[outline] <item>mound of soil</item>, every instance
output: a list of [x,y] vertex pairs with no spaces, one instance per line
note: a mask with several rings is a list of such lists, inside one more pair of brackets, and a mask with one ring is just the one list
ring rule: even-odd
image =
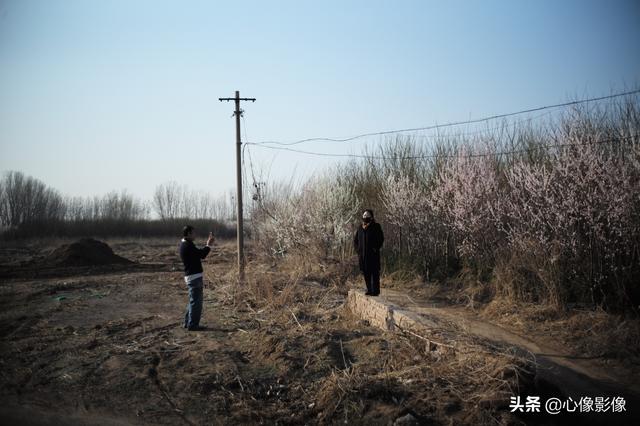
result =
[[50,265],[61,266],[94,266],[120,264],[131,264],[133,262],[123,257],[116,255],[108,244],[91,238],[84,238],[70,244],[63,245],[55,249],[46,257],[45,262]]

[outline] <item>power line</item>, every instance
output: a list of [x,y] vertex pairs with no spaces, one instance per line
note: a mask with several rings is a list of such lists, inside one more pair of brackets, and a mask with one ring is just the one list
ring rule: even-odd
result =
[[476,119],[438,124],[422,127],[411,128],[365,133],[346,138],[329,138],[325,137],[309,138],[291,142],[265,141],[253,143],[255,145],[274,145],[289,146],[296,145],[308,142],[320,141],[339,142],[347,142],[371,136],[379,136],[391,134],[430,130],[462,125],[479,123],[512,116],[540,111],[548,109],[564,107],[576,105],[584,103],[593,102],[636,94],[640,93],[640,89],[604,96],[574,101],[538,107]]
[[384,156],[349,154],[336,154],[307,151],[284,147],[278,147],[254,143],[245,142],[245,145],[251,145],[274,150],[280,150],[311,155],[327,157],[358,158],[388,160],[423,159],[434,158],[462,158],[485,157],[508,155],[529,152],[538,149],[542,149],[559,148],[575,146],[593,145],[627,141],[631,139],[638,138],[640,134],[623,137],[619,137],[581,143],[574,143],[543,145],[539,145],[528,148],[490,153],[459,155],[448,155],[436,154],[409,156]]
[[430,139],[447,136],[456,137],[462,137],[480,135],[503,130],[513,127],[514,128],[520,124],[541,118],[550,115],[553,111],[548,111],[534,116],[512,121],[512,122],[499,125],[493,127],[469,131],[461,131],[449,134],[444,134],[434,133],[423,135],[411,135],[411,137],[418,139]]

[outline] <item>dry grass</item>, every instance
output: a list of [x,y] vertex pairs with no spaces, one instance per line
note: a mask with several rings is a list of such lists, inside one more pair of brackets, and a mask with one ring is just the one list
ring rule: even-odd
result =
[[315,265],[292,257],[276,264],[253,256],[247,266],[244,284],[238,284],[235,270],[219,277],[218,298],[236,313],[251,318],[245,334],[253,362],[279,365],[280,374],[297,377],[304,382],[306,411],[314,412],[314,422],[325,423],[343,422],[359,424],[371,421],[376,422],[410,413],[420,421],[439,421],[446,418],[454,418],[463,423],[503,423],[517,420],[504,410],[510,396],[523,392],[532,385],[532,376],[535,367],[531,359],[472,337],[461,330],[457,330],[456,351],[446,354],[432,353],[416,335],[383,333],[372,329],[343,309],[345,291],[360,278],[351,276],[351,271],[335,262]]
[[[250,253],[244,284],[238,285],[233,245],[225,242],[215,247],[205,264],[205,324],[213,328],[202,334],[187,333],[179,326],[186,292],[178,271],[145,272],[138,275],[124,272],[92,277],[78,276],[58,280],[10,283],[14,291],[1,294],[6,309],[0,329],[7,341],[1,394],[6,400],[19,392],[26,397],[49,394],[57,397],[43,402],[48,409],[69,412],[79,401],[101,412],[118,414],[144,424],[262,424],[387,424],[410,412],[420,423],[505,424],[519,421],[503,408],[510,396],[525,389],[532,361],[454,330],[457,342],[442,342],[455,347],[455,352],[434,352],[415,334],[385,333],[352,316],[343,306],[348,288],[356,284],[350,268],[333,261],[315,264],[292,258],[277,263]],[[149,240],[146,252],[156,262],[176,249],[173,241],[154,248]],[[113,243],[119,254],[130,257],[139,250],[139,241]],[[21,310],[24,305],[37,310],[25,325]],[[60,292],[68,297],[63,302],[51,300]],[[98,289],[103,298],[92,297]]]
[[549,345],[561,347],[568,355],[581,359],[588,359],[606,369],[608,373],[618,378],[624,383],[631,377],[637,377],[640,373],[640,319],[607,312],[601,309],[573,309],[559,312],[555,307],[545,304],[517,303],[505,298],[496,298],[479,311],[484,317],[518,333]]

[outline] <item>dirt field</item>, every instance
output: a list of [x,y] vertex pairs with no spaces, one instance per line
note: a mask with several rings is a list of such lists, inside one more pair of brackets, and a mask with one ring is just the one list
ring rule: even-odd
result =
[[209,327],[207,331],[189,332],[181,327],[187,296],[181,273],[176,240],[116,240],[107,242],[117,256],[134,261],[92,265],[83,260],[59,263],[51,260],[52,253],[59,257],[64,240],[0,248],[0,334],[2,341],[0,352],[0,418],[3,424],[389,424],[556,424],[564,420],[541,417],[515,417],[502,402],[510,395],[533,393],[528,361],[507,351],[469,340],[469,351],[457,356],[427,352],[411,337],[385,333],[352,316],[343,308],[346,292],[354,284],[349,265],[332,264],[319,267],[273,263],[250,254],[245,285],[236,286],[234,246],[232,242],[219,242],[206,261],[203,324]]

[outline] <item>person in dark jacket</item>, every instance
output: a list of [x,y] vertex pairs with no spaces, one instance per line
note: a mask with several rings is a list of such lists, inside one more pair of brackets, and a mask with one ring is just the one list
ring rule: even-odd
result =
[[189,290],[189,300],[184,321],[184,327],[191,331],[203,330],[199,323],[201,318],[203,298],[203,270],[201,262],[210,252],[210,248],[214,241],[213,233],[210,233],[205,246],[201,249],[196,247],[193,241],[194,237],[194,228],[188,225],[183,228],[183,238],[181,242],[179,251],[181,259],[184,265],[184,278]]
[[381,226],[374,220],[373,211],[368,209],[364,211],[362,218],[362,225],[358,227],[353,240],[354,246],[359,258],[359,267],[363,274],[365,281],[367,290],[365,294],[372,296],[378,296],[380,292],[380,253],[384,240],[384,235]]

